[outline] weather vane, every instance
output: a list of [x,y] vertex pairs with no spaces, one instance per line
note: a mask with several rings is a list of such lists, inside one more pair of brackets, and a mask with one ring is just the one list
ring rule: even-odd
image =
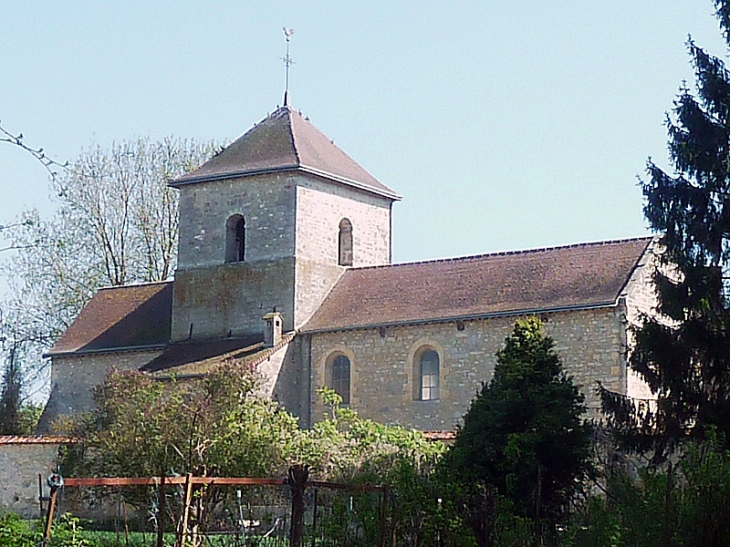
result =
[[286,42],[286,54],[282,59],[286,68],[285,67],[286,78],[284,100],[284,106],[288,106],[289,75],[290,66],[294,63],[289,54],[289,45],[291,36],[294,34],[294,29],[288,29],[285,27],[283,27],[283,31],[285,36]]

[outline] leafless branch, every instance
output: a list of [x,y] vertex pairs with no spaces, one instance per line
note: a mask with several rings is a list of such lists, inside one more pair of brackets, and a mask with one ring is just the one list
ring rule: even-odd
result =
[[40,162],[54,180],[57,176],[56,168],[65,169],[69,169],[69,162],[61,163],[47,156],[43,148],[34,148],[27,145],[23,142],[24,137],[22,133],[14,134],[8,131],[2,126],[0,120],[0,142],[5,142],[19,147],[29,153]]
[[36,246],[32,245],[12,245],[2,248],[0,248],[0,253],[3,252],[13,250],[17,250],[34,248]]

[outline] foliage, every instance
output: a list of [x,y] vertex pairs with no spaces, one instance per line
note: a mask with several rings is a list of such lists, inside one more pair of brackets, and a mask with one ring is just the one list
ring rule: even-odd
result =
[[70,324],[93,294],[102,286],[164,280],[170,276],[175,266],[178,227],[177,195],[167,184],[170,180],[194,169],[214,153],[217,145],[167,137],[159,143],[144,139],[114,144],[107,151],[98,145],[83,152],[76,161],[51,179],[51,189],[59,206],[51,219],[45,219],[35,210],[25,212],[17,222],[3,226],[2,235],[9,240],[14,254],[2,267],[13,296],[2,304],[3,313],[0,323],[0,334],[10,340],[29,344],[25,359],[39,367],[43,362],[41,355]]
[[[33,523],[21,520],[16,514],[6,514],[0,518],[0,544],[4,547],[35,547],[42,544],[43,538],[41,523],[37,521]],[[77,518],[70,515],[64,515],[54,522],[51,539],[47,547],[96,547],[98,543],[88,540]]]
[[[199,380],[162,382],[140,372],[111,372],[106,382],[95,391],[96,410],[76,424],[74,433],[83,442],[68,450],[64,458],[64,474],[71,476],[142,476],[192,473],[199,476],[235,476],[282,477],[290,465],[305,464],[319,480],[389,485],[398,507],[392,521],[403,536],[435,536],[436,522],[425,518],[431,511],[438,515],[438,494],[432,471],[444,445],[428,441],[422,433],[359,418],[352,410],[340,407],[338,396],[329,389],[321,392],[332,411],[330,417],[314,425],[311,430],[300,430],[295,419],[273,402],[256,394],[259,376],[246,366],[225,365]],[[353,506],[365,538],[377,538],[381,519],[380,493],[359,495]],[[342,516],[351,510],[347,497],[340,497],[328,517],[322,516],[319,525],[342,531]],[[199,491],[200,506],[195,516],[201,521],[221,499],[222,490]],[[127,500],[141,508],[149,505],[149,492],[127,493]]]
[[438,456],[444,450],[441,443],[428,441],[422,432],[395,426],[391,426],[359,417],[356,411],[341,406],[342,398],[329,388],[322,388],[317,392],[330,409],[330,416],[314,424],[297,448],[300,462],[309,466],[315,474],[327,479],[349,482],[365,474],[383,483],[396,464],[404,460],[418,462]]
[[576,513],[573,524],[564,538],[563,545],[576,547],[598,545],[648,547],[667,547],[722,546],[730,545],[730,476],[730,451],[724,449],[715,441],[696,443],[687,444],[677,464],[665,465],[662,470],[655,466],[639,468],[636,477],[623,472],[613,473],[608,480],[608,498],[592,498],[582,510]]
[[112,371],[105,382],[94,391],[97,410],[83,417],[77,425],[76,435],[82,440],[68,455],[66,473],[88,476],[145,476],[192,473],[198,476],[282,476],[298,433],[296,420],[273,402],[256,394],[259,378],[257,373],[245,365],[224,365],[203,378],[196,380],[163,382],[137,371]]
[[[144,476],[177,475],[267,477],[283,475],[294,443],[299,435],[296,420],[270,400],[256,394],[259,376],[247,365],[229,364],[220,368],[197,380],[161,382],[139,371],[112,371],[105,382],[94,391],[96,411],[85,416],[76,424],[75,435],[82,441],[67,450],[62,461],[63,472],[70,476]],[[194,493],[190,521],[191,527],[206,527],[215,517],[214,508],[233,493],[222,489],[200,487]],[[127,501],[138,508],[149,510],[151,497],[148,488],[139,487],[125,492]],[[177,496],[174,501],[167,504],[164,519],[179,526],[181,497]]]
[[[341,406],[342,401],[339,395],[329,388],[322,388],[317,393],[330,409],[330,416],[317,423],[302,437],[296,451],[298,461],[309,466],[315,475],[326,480],[349,483],[388,484],[389,494],[396,508],[390,516],[390,525],[397,530],[398,539],[408,545],[429,545],[437,537],[438,529],[449,525],[442,518],[443,512],[438,501],[441,496],[434,474],[435,464],[445,448],[442,443],[427,440],[422,432],[384,424],[361,418],[354,410]],[[369,495],[370,503],[364,502],[355,505],[360,521],[366,524],[365,537],[376,542],[380,519],[380,504],[378,496]],[[342,524],[333,518],[332,523],[335,529]]]
[[[717,428],[730,440],[730,342],[730,303],[728,299],[730,284],[730,119],[730,76],[722,60],[708,54],[690,39],[688,47],[696,75],[695,94],[683,85],[667,120],[669,153],[674,173],[668,173],[649,160],[647,169],[649,178],[641,183],[645,199],[644,213],[652,228],[661,235],[662,250],[654,277],[658,302],[658,317],[646,316],[635,332],[636,346],[630,357],[631,366],[649,386],[658,399],[656,407],[637,412],[618,398],[606,392],[605,406],[617,428],[629,438],[628,447],[640,450],[655,449],[658,459],[687,437],[704,439],[709,428]],[[730,45],[730,1],[714,0],[723,33]]]
[[0,434],[9,435],[16,435],[21,434],[21,427],[20,423],[21,413],[22,378],[18,353],[20,349],[17,344],[12,344],[7,354],[5,370],[1,381],[2,390],[0,393]]
[[23,404],[20,409],[18,422],[18,426],[19,435],[32,435],[37,425],[43,410],[43,405],[28,401]]
[[455,502],[461,506],[464,516],[481,545],[490,545],[501,531],[494,526],[500,516],[514,531],[522,527],[518,519],[528,519],[536,524],[535,534],[550,533],[555,525],[566,518],[570,503],[582,489],[582,480],[591,472],[590,453],[590,427],[580,418],[585,411],[583,396],[563,371],[560,359],[553,349],[554,341],[543,333],[541,322],[534,317],[517,322],[503,349],[497,353],[497,362],[491,382],[483,387],[466,414],[453,446],[445,456],[442,463],[445,475],[454,483]]
[[42,535],[36,531],[31,530],[27,523],[19,518],[18,516],[11,513],[0,517],[0,545],[8,547],[29,547],[36,544],[42,539]]

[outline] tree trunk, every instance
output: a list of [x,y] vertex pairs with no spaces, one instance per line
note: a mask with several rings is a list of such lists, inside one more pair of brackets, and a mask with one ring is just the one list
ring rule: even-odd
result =
[[297,465],[289,468],[288,475],[288,481],[292,494],[291,524],[290,531],[290,547],[302,547],[304,531],[304,515],[305,511],[304,500],[304,495],[306,488],[309,475],[309,470],[307,466]]

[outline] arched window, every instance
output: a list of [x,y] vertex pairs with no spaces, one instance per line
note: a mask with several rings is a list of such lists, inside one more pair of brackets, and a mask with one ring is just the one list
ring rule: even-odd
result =
[[242,215],[236,214],[228,218],[226,225],[226,239],[225,262],[229,263],[234,262],[240,262],[244,260],[245,250],[245,221]]
[[420,387],[419,394],[419,399],[424,401],[433,400],[438,400],[440,396],[440,362],[438,353],[432,349],[427,349],[420,354],[418,361],[418,378]]
[[353,266],[353,244],[352,225],[348,219],[345,218],[341,220],[339,225],[338,246],[338,264],[344,266]]
[[351,366],[349,358],[345,355],[339,354],[332,361],[330,369],[330,386],[342,399],[343,404],[350,404],[350,378]]

